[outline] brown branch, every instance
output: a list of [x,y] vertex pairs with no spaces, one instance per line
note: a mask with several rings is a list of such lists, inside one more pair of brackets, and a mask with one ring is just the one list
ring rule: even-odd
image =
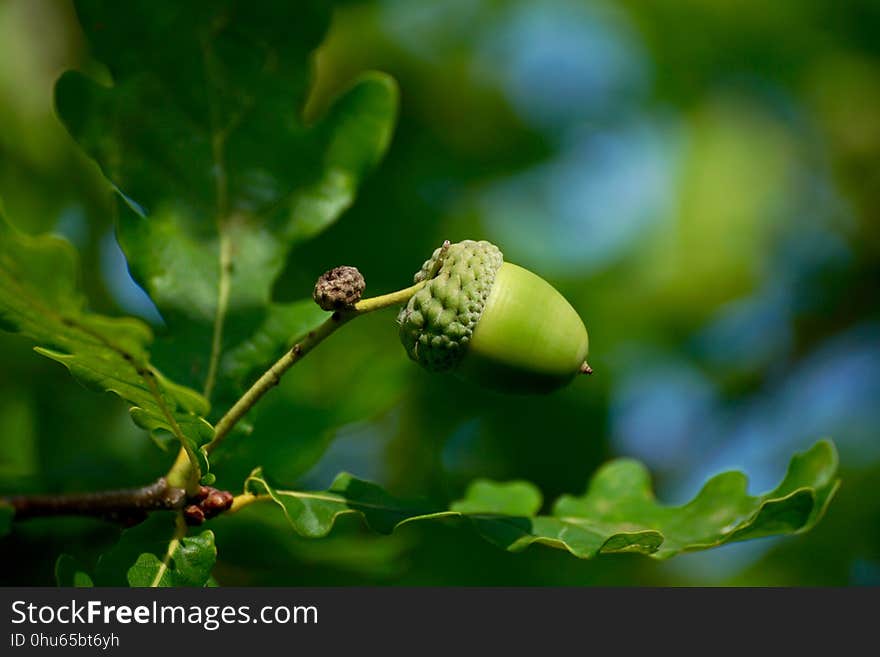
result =
[[31,518],[61,516],[80,516],[95,517],[114,522],[130,527],[143,521],[151,511],[181,510],[187,524],[198,525],[230,508],[233,502],[233,494],[211,487],[199,486],[193,495],[188,496],[183,488],[171,486],[163,476],[153,483],[139,488],[69,494],[50,495],[44,494],[13,496],[0,498],[0,502],[11,506],[14,510],[14,520],[26,520]]
[[63,516],[84,516],[100,518],[128,526],[132,526],[144,520],[149,512],[163,510],[173,510],[182,509],[188,500],[184,489],[170,486],[164,477],[151,484],[136,488],[82,493],[53,495],[49,494],[23,495],[6,497],[1,500],[14,508],[16,521],[40,517]]

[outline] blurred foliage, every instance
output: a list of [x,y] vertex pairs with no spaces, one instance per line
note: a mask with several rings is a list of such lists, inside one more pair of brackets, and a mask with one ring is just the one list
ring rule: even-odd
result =
[[199,448],[213,437],[212,427],[200,416],[207,414],[208,402],[196,392],[169,381],[150,364],[148,348],[154,336],[145,322],[130,317],[114,318],[85,312],[86,301],[77,284],[79,264],[75,251],[66,240],[50,235],[31,237],[17,232],[0,212],[0,327],[35,340],[35,352],[63,364],[80,383],[98,392],[112,392],[133,406],[128,410],[137,425],[151,432],[167,435],[194,457],[201,454],[201,474],[206,475],[209,468]]
[[[573,302],[590,329],[594,376],[549,397],[509,399],[420,371],[402,354],[391,315],[372,316],[346,327],[296,368],[262,405],[249,440],[234,441],[214,465],[219,477],[241,482],[257,449],[274,481],[299,488],[325,488],[342,469],[440,507],[462,497],[473,478],[529,480],[550,500],[585,490],[591,474],[611,456],[638,457],[653,471],[660,500],[678,504],[692,497],[708,476],[733,468],[747,472],[756,492],[771,489],[791,453],[831,434],[840,450],[843,483],[839,498],[814,532],[794,538],[755,541],[661,563],[622,554],[586,563],[540,547],[513,556],[444,525],[410,525],[382,539],[366,533],[356,519],[344,518],[320,545],[281,530],[284,517],[251,513],[218,519],[212,528],[221,547],[215,573],[220,584],[772,584],[877,584],[880,567],[876,481],[880,452],[880,221],[880,8],[870,0],[795,2],[663,0],[658,2],[379,0],[344,3],[324,16],[331,29],[318,51],[306,107],[307,124],[325,115],[334,98],[368,69],[388,71],[402,89],[398,126],[384,164],[362,182],[357,202],[325,232],[305,245],[292,246],[270,294],[281,305],[306,298],[317,275],[334,264],[358,265],[372,294],[401,287],[442,239],[491,239],[513,260],[545,276]],[[17,227],[31,235],[54,230],[80,249],[88,311],[106,315],[137,314],[163,333],[157,312],[131,278],[113,232],[117,201],[95,165],[80,152],[54,112],[53,85],[64,69],[102,78],[113,64],[89,49],[71,4],[62,0],[0,1],[0,197]],[[90,394],[33,352],[24,338],[0,332],[0,484],[3,492],[90,490],[152,480],[174,457],[151,446],[115,397]],[[88,519],[24,522],[0,547],[16,565],[5,583],[52,583],[57,554],[67,552],[88,573],[119,537],[119,529]]]

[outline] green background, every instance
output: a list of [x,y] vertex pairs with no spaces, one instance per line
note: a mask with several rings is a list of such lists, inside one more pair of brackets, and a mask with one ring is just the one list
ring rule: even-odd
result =
[[[526,479],[541,487],[546,503],[565,493],[580,494],[597,466],[615,456],[632,456],[647,463],[662,501],[682,503],[712,474],[734,468],[749,474],[753,495],[778,483],[791,453],[830,435],[840,450],[843,486],[820,526],[803,536],[753,541],[659,563],[636,555],[605,556],[586,562],[540,546],[511,555],[458,528],[439,525],[406,526],[390,537],[372,536],[355,517],[343,518],[329,539],[306,540],[283,530],[280,515],[248,513],[213,523],[220,551],[215,576],[221,584],[863,585],[880,583],[880,330],[877,295],[880,278],[880,10],[875,2],[751,2],[676,0],[637,2],[391,0],[341,3],[317,55],[307,116],[318,117],[359,72],[373,68],[393,74],[402,89],[398,127],[386,158],[364,183],[353,207],[323,235],[294,249],[273,292],[278,301],[302,299],[322,271],[339,263],[359,266],[371,295],[402,287],[442,240],[488,239],[500,245],[507,259],[545,276],[577,307],[590,332],[592,375],[549,397],[507,398],[424,372],[408,361],[396,337],[393,312],[378,313],[340,331],[299,366],[267,400],[242,462],[255,453],[291,486],[322,489],[343,469],[402,495],[443,501],[459,498],[473,478]],[[16,226],[30,233],[58,231],[79,248],[91,309],[108,314],[137,314],[158,325],[158,314],[130,278],[113,234],[114,201],[96,166],[78,149],[53,112],[53,84],[65,69],[96,72],[71,4],[58,0],[4,0],[0,2],[0,198]],[[56,364],[32,353],[29,341],[3,332],[0,336],[0,492],[88,490],[147,482],[166,469],[174,453],[162,453],[128,418],[125,403],[81,388]],[[118,529],[97,521],[67,519],[24,523],[0,544],[6,584],[50,584],[57,554],[70,552],[88,567],[118,538]]]

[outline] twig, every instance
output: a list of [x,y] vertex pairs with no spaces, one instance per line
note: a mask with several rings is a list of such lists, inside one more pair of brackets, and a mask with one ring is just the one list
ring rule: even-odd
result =
[[277,385],[285,373],[315,347],[346,323],[357,317],[382,309],[403,304],[428,283],[428,279],[401,290],[375,297],[364,299],[356,303],[353,307],[335,312],[320,326],[302,337],[256,381],[216,424],[214,439],[203,448],[209,453],[217,448],[238,422],[242,419],[264,394]]
[[79,516],[96,517],[130,526],[143,522],[149,513],[157,511],[180,511],[180,520],[188,525],[199,525],[211,518],[230,509],[235,499],[231,493],[208,486],[199,486],[194,494],[188,494],[184,488],[173,486],[164,477],[149,485],[137,488],[72,494],[46,494],[11,496],[0,499],[0,504],[13,507],[15,521],[39,517],[62,516]]
[[3,502],[13,507],[16,521],[39,517],[60,516],[83,516],[96,517],[131,526],[144,520],[149,512],[161,510],[177,510],[184,506],[187,496],[185,490],[170,485],[163,476],[151,484],[136,488],[82,493],[53,495],[47,494],[12,496],[3,498]]

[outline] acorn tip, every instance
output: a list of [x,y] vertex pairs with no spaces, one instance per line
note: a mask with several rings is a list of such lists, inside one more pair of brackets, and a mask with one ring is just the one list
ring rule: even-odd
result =
[[593,370],[590,365],[586,362],[585,362],[581,365],[580,369],[580,373],[583,374],[589,375],[593,373]]

